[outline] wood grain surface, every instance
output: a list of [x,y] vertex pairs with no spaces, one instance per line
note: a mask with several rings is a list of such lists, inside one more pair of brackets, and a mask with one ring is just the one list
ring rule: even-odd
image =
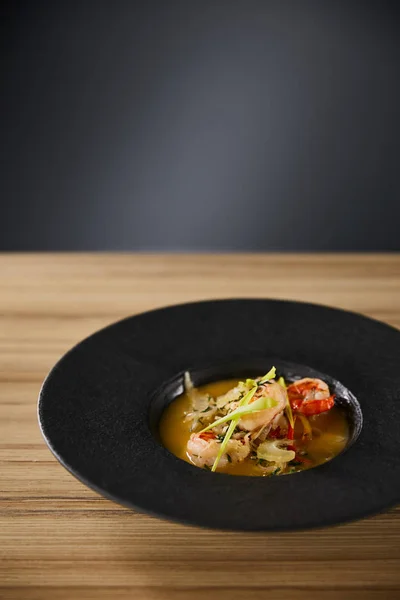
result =
[[0,255],[0,599],[46,600],[89,599],[197,600],[204,597],[222,600],[247,600],[253,598],[341,600],[400,599],[400,510],[335,528],[284,534],[252,534],[220,533],[181,526],[137,514],[100,497],[79,483],[59,465],[43,443],[37,424],[36,404],[41,382],[55,361],[76,342],[94,331],[122,317],[156,307],[191,300],[228,297],[268,297],[307,300],[358,311],[400,327],[400,256],[393,255],[148,255],[91,254],[25,255]]

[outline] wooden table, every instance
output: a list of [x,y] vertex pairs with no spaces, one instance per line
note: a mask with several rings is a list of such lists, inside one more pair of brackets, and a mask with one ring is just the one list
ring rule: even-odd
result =
[[54,363],[69,347],[88,334],[124,316],[168,304],[199,299],[229,297],[271,297],[307,300],[355,310],[400,327],[400,255],[193,255],[4,255],[0,256],[0,599],[91,599],[196,600],[202,598],[234,600],[257,598],[340,600],[396,599],[400,597],[400,509],[343,527],[280,535],[220,533],[181,526],[137,514],[104,499],[78,482],[59,465],[44,444],[37,425],[36,402],[42,379]]

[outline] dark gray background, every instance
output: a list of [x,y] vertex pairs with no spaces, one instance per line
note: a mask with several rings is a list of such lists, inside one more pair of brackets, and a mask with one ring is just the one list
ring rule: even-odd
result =
[[399,119],[398,2],[381,1],[224,0],[102,1],[29,1],[2,4],[2,63],[1,126],[2,152],[0,250],[134,249],[155,250],[399,250]]

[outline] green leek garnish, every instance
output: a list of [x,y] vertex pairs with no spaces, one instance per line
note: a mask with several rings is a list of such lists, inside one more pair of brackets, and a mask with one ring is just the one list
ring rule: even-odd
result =
[[[213,428],[223,424],[237,417],[241,418],[242,416],[263,410],[269,408],[271,408],[277,405],[277,403],[274,399],[267,397],[263,397],[256,400],[250,405],[239,406],[239,407],[230,413],[219,419],[201,431],[200,433],[203,433]],[[253,393],[251,397],[254,395]]]
[[303,429],[303,439],[306,435],[307,436],[311,439],[312,439],[312,429],[310,424],[306,416],[300,413],[298,413],[298,418],[299,416],[301,423],[302,421]]
[[239,382],[240,385],[241,383],[244,387],[251,388],[255,386],[257,386],[257,382],[253,379],[249,379],[249,378],[244,382]]
[[239,418],[235,419],[233,419],[225,435],[225,437],[221,445],[217,456],[212,467],[211,471],[215,472],[215,471],[229,441],[236,427],[239,420]]
[[272,367],[270,371],[258,382],[258,385],[260,385],[274,378],[276,374],[276,368],[274,367]]
[[[225,422],[232,419],[229,427],[222,442],[217,456],[211,470],[215,472],[228,443],[240,419],[243,414],[248,414],[251,412],[255,412],[259,410],[264,410],[261,408],[256,408],[256,406],[260,406],[258,399],[253,404],[250,411],[238,413],[241,408],[245,408],[250,402],[256,392],[259,385],[275,377],[276,370],[273,366],[272,369],[240,400],[238,408],[227,416],[215,422],[202,431],[204,432],[213,428],[222,422]],[[268,408],[277,404],[275,401],[269,398],[259,399],[263,401],[269,405],[264,408]],[[272,401],[275,404],[271,404]]]
[[[286,392],[287,401],[285,408],[286,415],[292,428],[294,429],[294,419],[291,406],[288,397],[287,393]],[[278,378],[278,382],[285,390],[286,391],[286,385],[285,381],[283,377]]]
[[247,378],[245,382],[242,381],[238,383],[244,387],[251,388],[255,387],[260,386],[267,381],[274,378],[276,373],[276,370],[274,366],[265,376],[258,381],[257,381],[253,379]]
[[[218,454],[211,469],[214,473],[224,452],[229,441],[232,436],[235,429],[240,419],[240,415],[239,417],[234,417],[226,433],[218,453]],[[247,393],[241,400],[239,403],[239,407],[245,407],[250,402],[254,395],[258,387],[255,387]]]

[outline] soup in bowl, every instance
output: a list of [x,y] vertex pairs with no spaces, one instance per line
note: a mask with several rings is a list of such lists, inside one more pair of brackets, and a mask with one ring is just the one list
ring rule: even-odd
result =
[[345,449],[350,439],[350,425],[344,408],[335,402],[335,395],[324,379],[309,377],[290,380],[278,375],[273,366],[266,375],[243,380],[227,379],[195,387],[188,372],[184,375],[184,391],[168,405],[161,417],[159,430],[162,444],[178,457],[200,468],[234,475],[267,476],[286,475],[314,467],[331,460]]

